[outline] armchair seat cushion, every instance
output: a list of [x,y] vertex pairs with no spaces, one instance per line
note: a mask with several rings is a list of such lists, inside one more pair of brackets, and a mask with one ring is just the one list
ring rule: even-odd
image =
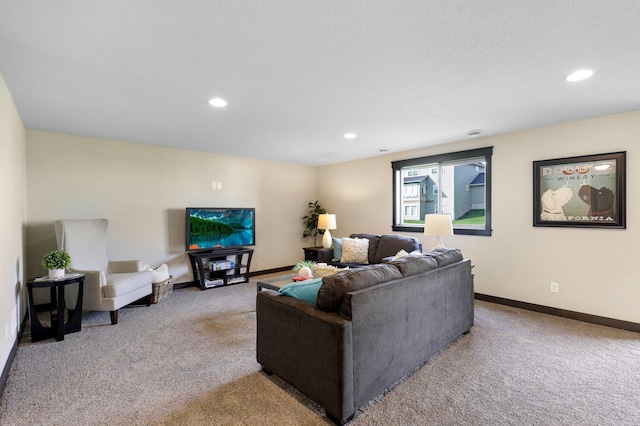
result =
[[107,275],[107,284],[104,286],[103,291],[104,297],[111,298],[116,298],[137,290],[146,285],[148,285],[151,291],[151,283],[153,276],[153,271],[143,271],[145,272],[125,273],[115,273]]

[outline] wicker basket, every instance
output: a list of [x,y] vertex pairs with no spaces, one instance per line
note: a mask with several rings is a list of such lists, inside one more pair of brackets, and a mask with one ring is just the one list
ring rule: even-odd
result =
[[152,288],[151,301],[150,303],[154,304],[159,302],[168,297],[172,294],[173,286],[173,276],[169,276],[166,280],[156,283],[152,283]]

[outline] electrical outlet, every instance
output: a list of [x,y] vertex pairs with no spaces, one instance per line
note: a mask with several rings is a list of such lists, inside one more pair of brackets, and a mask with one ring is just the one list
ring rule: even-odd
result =
[[558,293],[559,291],[559,284],[555,282],[550,282],[550,292],[554,293]]
[[14,307],[12,312],[11,325],[11,336],[9,337],[13,338],[18,328],[17,320],[16,307]]

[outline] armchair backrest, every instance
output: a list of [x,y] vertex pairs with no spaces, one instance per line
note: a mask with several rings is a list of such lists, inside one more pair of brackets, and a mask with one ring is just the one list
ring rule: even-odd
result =
[[58,249],[66,251],[71,256],[71,263],[69,267],[72,270],[93,270],[106,271],[108,265],[107,246],[107,234],[109,223],[107,219],[92,219],[88,220],[59,220],[54,222],[54,226],[57,240]]

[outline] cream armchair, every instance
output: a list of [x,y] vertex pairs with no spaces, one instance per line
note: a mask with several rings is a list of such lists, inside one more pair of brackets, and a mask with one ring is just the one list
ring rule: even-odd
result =
[[54,225],[58,248],[67,252],[71,258],[71,263],[67,269],[73,273],[85,273],[84,287],[83,310],[110,311],[111,323],[116,325],[118,321],[118,310],[122,307],[145,297],[149,307],[152,288],[153,272],[149,270],[143,271],[140,260],[124,261],[110,261],[107,256],[107,234],[109,223],[107,219],[94,219],[90,220],[63,220],[55,221]]

